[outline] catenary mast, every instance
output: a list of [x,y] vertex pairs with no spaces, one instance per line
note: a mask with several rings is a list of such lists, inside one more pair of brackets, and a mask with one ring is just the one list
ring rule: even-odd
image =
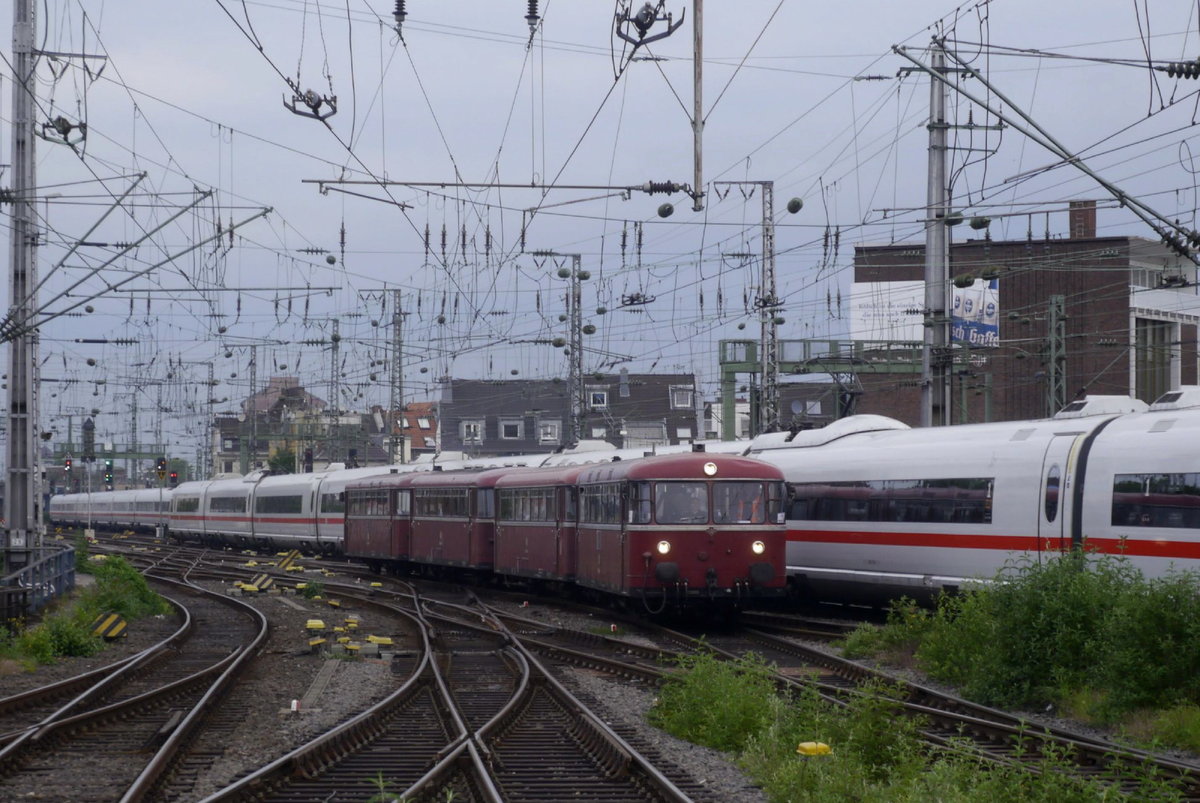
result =
[[40,545],[37,458],[37,369],[38,335],[32,319],[37,304],[36,237],[34,218],[36,188],[33,127],[34,53],[36,18],[31,0],[14,0],[13,37],[12,164],[10,250],[10,316],[15,325],[15,334],[9,345],[8,395],[7,487],[5,498],[6,553],[7,571],[19,568],[29,563],[30,551]]

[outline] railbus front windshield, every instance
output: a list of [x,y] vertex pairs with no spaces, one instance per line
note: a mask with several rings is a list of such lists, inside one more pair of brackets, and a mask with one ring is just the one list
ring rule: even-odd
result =
[[766,520],[767,501],[763,482],[735,481],[715,482],[712,487],[713,523],[723,524],[728,523],[748,523],[763,524]]
[[704,482],[682,481],[654,483],[655,519],[658,524],[704,524],[709,522],[709,505],[708,484]]

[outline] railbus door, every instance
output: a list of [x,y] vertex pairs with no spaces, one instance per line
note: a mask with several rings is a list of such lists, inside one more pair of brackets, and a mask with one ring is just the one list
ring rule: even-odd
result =
[[1038,528],[1037,532],[1039,556],[1052,557],[1070,549],[1070,534],[1069,523],[1072,512],[1072,475],[1074,446],[1080,437],[1079,433],[1056,434],[1048,444],[1043,457],[1037,513]]

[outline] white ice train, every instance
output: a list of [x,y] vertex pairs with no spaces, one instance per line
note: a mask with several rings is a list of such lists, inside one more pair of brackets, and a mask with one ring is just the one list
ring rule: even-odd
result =
[[1070,404],[1053,419],[914,429],[889,418],[863,415],[840,420],[823,429],[759,436],[747,453],[781,467],[788,487],[788,574],[795,587],[823,598],[921,596],[991,578],[1007,566],[1061,554],[1072,547],[1125,556],[1148,576],[1200,568],[1200,388],[1188,387],[1165,395],[1152,406],[1124,397],[1091,397]]
[[[1072,403],[1052,419],[914,429],[892,419],[870,415],[848,417],[821,429],[763,435],[750,443],[707,444],[710,450],[743,452],[782,468],[788,487],[788,574],[796,589],[829,599],[929,594],[989,579],[1006,566],[1056,555],[1074,547],[1127,556],[1150,577],[1175,569],[1200,569],[1200,386],[1168,393],[1151,406],[1123,397],[1094,396]],[[337,552],[343,542],[343,490],[349,481],[376,474],[434,469],[432,462],[273,476],[264,473],[183,484],[173,491],[152,489],[91,494],[91,513],[94,526],[139,527],[168,526],[173,533],[229,544]],[[510,465],[560,466],[642,457],[642,450],[616,450],[603,443],[586,443],[565,453],[441,463],[445,469]],[[54,523],[82,525],[86,520],[87,494],[53,496],[48,510]]]
[[350,469],[335,464],[327,470],[311,473],[275,475],[260,470],[246,475],[187,482],[174,488],[125,490],[87,494],[81,493],[51,496],[48,507],[50,522],[62,526],[84,526],[90,522],[95,528],[151,530],[160,527],[175,535],[230,545],[334,553],[341,551],[344,522],[344,489],[349,482],[380,474],[396,472],[489,468],[529,464],[530,457],[510,457],[424,462]]
[[86,526],[90,524],[98,528],[117,529],[144,529],[151,530],[159,526],[165,526],[173,490],[166,488],[160,489],[154,488],[103,492],[66,494],[51,496],[48,506],[48,515],[52,524],[63,526]]

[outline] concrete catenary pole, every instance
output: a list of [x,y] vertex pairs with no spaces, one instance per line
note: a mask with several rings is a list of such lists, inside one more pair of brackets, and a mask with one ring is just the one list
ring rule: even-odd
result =
[[[924,329],[922,356],[921,426],[941,426],[949,423],[950,401],[949,366],[950,330],[949,307],[947,300],[949,289],[948,267],[949,259],[948,235],[946,222],[948,213],[948,192],[946,176],[947,138],[947,124],[945,119],[946,89],[944,83],[936,77],[931,77],[926,227]],[[945,55],[940,45],[935,43],[931,61],[932,72],[939,75],[945,73]]]
[[34,50],[36,21],[32,0],[14,0],[13,17],[12,186],[10,265],[10,315],[18,325],[16,334],[10,344],[8,378],[9,396],[8,419],[5,561],[8,571],[28,565],[31,550],[40,546],[39,482],[36,446],[38,424],[37,387],[38,332],[29,324],[37,305],[36,234],[34,230],[36,180],[34,150]]

